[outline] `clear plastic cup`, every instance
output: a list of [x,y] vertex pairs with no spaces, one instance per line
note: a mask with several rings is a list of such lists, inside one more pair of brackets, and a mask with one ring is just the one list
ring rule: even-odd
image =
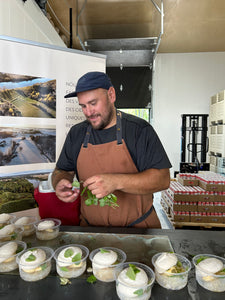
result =
[[[126,261],[126,256],[125,252],[117,248],[111,247],[104,247],[93,250],[90,254],[89,257],[92,262],[92,267],[94,276],[99,280],[105,282],[111,282],[115,280],[114,271],[115,267],[122,263]],[[97,261],[96,263],[96,257],[94,256],[100,252],[102,252],[102,250],[107,251],[111,250],[114,253],[116,253],[117,257],[116,261],[113,264],[109,263],[104,259],[106,261]]]
[[23,237],[29,236],[35,233],[35,224],[38,220],[39,219],[35,216],[26,216],[27,220],[26,223],[23,223],[22,220],[23,217],[17,217],[10,223],[12,223],[18,228],[23,228]]
[[167,271],[163,272],[157,268],[156,262],[160,255],[164,254],[163,252],[155,254],[152,258],[152,263],[154,267],[155,275],[157,283],[164,288],[172,290],[179,290],[183,288],[187,285],[189,272],[191,269],[191,264],[189,260],[185,257],[178,254],[175,254],[177,258],[179,263],[185,271],[180,273],[170,272]]
[[201,258],[215,258],[219,260],[223,263],[223,269],[225,269],[225,259],[221,257],[210,254],[200,254],[193,257],[192,261],[195,267],[195,269],[196,279],[200,286],[210,291],[217,292],[223,292],[225,291],[225,272],[223,272],[224,274],[219,275],[214,273],[207,272],[204,270],[198,265]]
[[[115,269],[116,288],[117,294],[120,300],[128,300],[136,298],[139,300],[146,300],[150,299],[151,295],[151,291],[155,280],[155,275],[153,271],[149,266],[136,262],[126,262],[117,266]],[[127,276],[127,272],[130,266],[130,265],[134,265],[139,271],[136,275],[136,279],[131,279]]]
[[0,234],[0,243],[3,242],[18,240],[22,240],[23,230],[22,228],[18,228],[14,227],[16,228],[9,234]]
[[0,216],[0,228],[4,227],[4,226],[9,224],[13,222],[15,220],[16,216],[15,214],[11,213],[1,213]]
[[[27,247],[27,245],[25,242],[16,240],[15,241],[7,242],[0,243],[0,272],[9,272],[17,269],[18,267],[18,263],[17,265],[16,258],[17,256],[25,251]],[[11,254],[9,253],[5,254],[2,254],[1,249],[2,246],[9,246],[11,243],[16,244],[15,247],[15,252]]]
[[[16,260],[19,267],[19,269],[20,277],[25,281],[37,281],[47,277],[50,272],[52,267],[52,263],[51,263],[53,255],[54,255],[54,250],[48,247],[38,246],[36,247],[30,248],[25,251],[17,256]],[[40,250],[44,251],[45,255],[45,259],[40,261],[37,259],[28,262],[26,257],[31,254],[31,257],[33,252],[35,254],[34,250],[35,251],[39,250],[38,251]]]
[[[80,276],[85,272],[87,263],[86,261],[89,254],[89,252],[88,248],[82,245],[74,244],[69,244],[71,245],[66,245],[61,247],[56,250],[54,254],[54,258],[56,262],[56,270],[59,276],[67,278],[75,278]],[[70,251],[68,250],[74,248],[72,247],[78,248],[80,249],[82,253],[81,255],[81,259],[73,262],[72,259],[74,257],[73,253],[71,254],[69,259],[63,259],[62,260],[62,256],[59,256],[61,252],[61,254],[65,251]],[[67,257],[68,258],[68,254]]]
[[[34,224],[36,231],[36,237],[40,240],[51,240],[57,237],[59,233],[59,229],[61,224],[61,220],[54,218],[45,218],[47,219],[42,219],[37,222]],[[43,222],[47,222],[49,221],[54,223],[54,226],[47,228],[43,230],[42,228],[40,231],[40,224]]]

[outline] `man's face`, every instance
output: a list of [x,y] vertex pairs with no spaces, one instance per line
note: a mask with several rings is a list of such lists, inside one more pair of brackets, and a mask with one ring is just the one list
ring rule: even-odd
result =
[[93,90],[78,93],[78,100],[84,114],[86,118],[93,128],[99,130],[108,128],[114,125],[115,118],[115,109],[114,105],[115,99],[115,90],[111,87],[108,91],[101,88]]

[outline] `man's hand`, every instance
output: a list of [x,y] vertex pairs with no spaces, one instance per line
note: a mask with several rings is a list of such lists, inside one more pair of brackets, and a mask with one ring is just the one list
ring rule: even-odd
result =
[[77,189],[72,190],[72,185],[70,181],[66,179],[61,179],[57,184],[55,188],[55,191],[58,198],[64,202],[74,202],[78,197],[80,191],[81,190]]
[[100,174],[102,175],[97,175],[90,177],[84,182],[83,186],[85,187],[87,186],[90,191],[99,199],[111,193],[113,193],[116,188],[116,185],[115,178],[114,174]]
[[143,195],[146,194],[150,194],[167,189],[170,183],[170,176],[169,169],[149,169],[144,171],[132,174],[101,174],[93,176],[89,178],[84,182],[83,186],[88,188],[97,198],[101,198],[111,193],[114,193],[115,190],[119,190],[127,193]]

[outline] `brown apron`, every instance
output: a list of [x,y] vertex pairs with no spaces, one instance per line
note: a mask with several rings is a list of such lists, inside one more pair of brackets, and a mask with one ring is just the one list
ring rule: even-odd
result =
[[[101,207],[97,205],[86,206],[84,202],[84,195],[81,200],[81,226],[85,226],[89,225],[96,226],[114,226],[121,227],[130,226],[148,228],[161,228],[160,223],[153,207],[153,198],[152,194],[144,195],[131,194],[116,190],[114,193],[117,197],[117,202],[119,207],[114,209],[108,206]],[[108,143],[95,145],[90,144],[89,140],[91,132],[91,125],[88,127],[84,141],[77,159],[77,167],[79,179],[80,181],[84,181],[91,176],[99,174],[114,173],[137,173],[138,171],[122,138],[121,113],[117,111],[117,140]]]

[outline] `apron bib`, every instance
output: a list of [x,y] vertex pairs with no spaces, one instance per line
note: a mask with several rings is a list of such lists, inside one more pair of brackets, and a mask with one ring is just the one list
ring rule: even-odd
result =
[[[153,199],[152,194],[142,195],[131,194],[116,190],[114,193],[117,197],[118,207],[114,209],[108,206],[101,207],[97,205],[86,206],[84,202],[85,195],[82,196],[81,203],[81,226],[85,226],[89,225],[96,226],[110,226],[123,227],[127,226],[142,227],[148,228],[149,227],[160,228],[160,223],[153,207]],[[86,135],[77,160],[77,167],[79,179],[80,181],[84,181],[88,178],[97,174],[116,173],[130,174],[131,173],[137,173],[138,171],[134,163],[126,146],[125,142],[122,138],[121,113],[117,111],[117,117],[116,132],[117,140],[108,143],[95,145],[90,144],[89,141],[92,128],[90,124],[87,130]]]

